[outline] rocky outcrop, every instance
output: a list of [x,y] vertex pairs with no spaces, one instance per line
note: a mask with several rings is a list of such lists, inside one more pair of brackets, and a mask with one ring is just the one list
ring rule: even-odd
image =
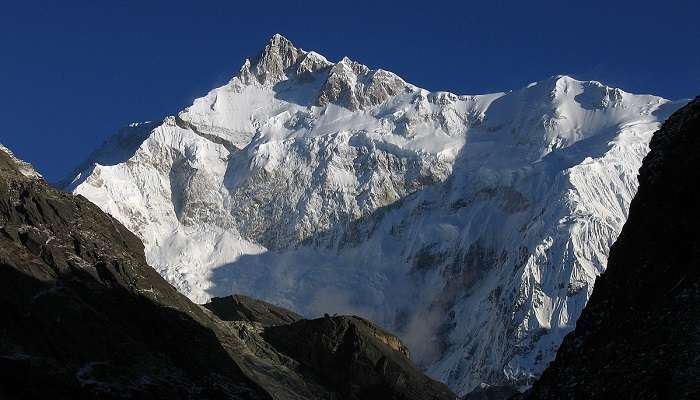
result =
[[[299,361],[301,365],[314,373],[321,381],[330,386],[337,388],[341,399],[406,399],[410,398],[423,399],[454,399],[455,397],[444,384],[429,379],[409,363],[407,351],[396,337],[385,332],[371,323],[359,317],[325,316],[324,318],[300,321],[289,325],[271,327],[265,330],[264,337],[283,353]],[[399,344],[393,348],[387,348],[386,343]]]
[[289,40],[276,33],[269,41],[265,47],[256,57],[251,60],[246,60],[239,74],[242,80],[246,83],[252,83],[253,79],[257,80],[261,84],[273,84],[285,77],[285,72],[301,58],[306,53],[295,47]]
[[352,111],[369,108],[376,106],[397,95],[419,90],[408,84],[395,74],[382,70],[371,70],[367,67],[346,57],[332,67],[326,80],[319,93],[316,104],[321,107],[331,103],[342,106]]
[[215,297],[208,303],[203,305],[213,312],[216,316],[225,321],[242,321],[261,324],[263,326],[269,326],[286,325],[301,320],[301,316],[291,311],[271,304],[266,302],[241,295],[233,295],[227,297],[219,298]]
[[[403,387],[386,381],[384,371],[374,370],[346,376],[343,385],[322,379],[318,367],[303,360],[295,361],[287,346],[300,339],[308,347],[306,338],[275,338],[285,343],[284,351],[277,350],[275,342],[266,341],[264,327],[278,328],[280,324],[301,323],[295,313],[243,296],[218,299],[207,305],[219,317],[180,294],[146,263],[141,242],[119,222],[82,197],[58,192],[47,185],[29,165],[16,159],[4,147],[0,147],[0,371],[0,397],[11,399],[55,398],[60,399],[124,398],[137,399],[181,398],[186,399],[339,399],[347,390],[346,385],[359,388],[378,387],[387,398],[422,400],[419,394],[405,393]],[[441,385],[427,378],[405,359],[397,374],[410,387],[425,384],[436,390],[435,397],[449,399],[451,394]],[[376,341],[370,351],[390,357],[404,357],[401,352],[381,341]],[[353,354],[360,358],[371,358],[359,347]],[[330,349],[320,346],[314,350],[318,355]],[[363,335],[358,340],[375,340],[376,336]]]
[[700,260],[700,190],[697,184],[700,180],[700,97],[669,117],[650,142],[651,150],[640,169],[639,190],[631,204],[629,217],[617,241],[612,247],[607,270],[598,280],[590,300],[577,323],[576,329],[566,337],[554,360],[529,394],[529,399],[695,399],[700,397]]

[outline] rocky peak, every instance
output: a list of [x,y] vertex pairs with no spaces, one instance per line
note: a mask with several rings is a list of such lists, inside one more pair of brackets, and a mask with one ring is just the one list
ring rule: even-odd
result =
[[379,104],[396,95],[414,90],[415,88],[393,73],[382,70],[372,70],[364,65],[345,57],[330,70],[329,75],[318,96],[317,105],[322,106],[332,103],[345,107],[352,111],[368,108]]
[[366,66],[355,61],[354,61],[347,57],[343,57],[333,70],[332,73],[340,75],[346,75],[346,76],[351,74],[355,76],[360,75],[365,75],[369,73],[370,69]]
[[244,83],[248,84],[252,83],[254,77],[260,84],[273,84],[282,79],[286,76],[286,71],[292,66],[296,64],[298,60],[306,54],[302,49],[297,48],[287,39],[279,34],[275,34],[259,54],[255,58],[246,60],[240,71],[239,76]]
[[308,52],[296,47],[282,35],[276,34],[270,39],[265,47],[256,57],[246,60],[237,75],[241,82],[248,85],[257,84],[272,86],[285,79],[307,82],[318,79],[325,80],[317,96],[316,106],[324,106],[332,103],[346,108],[352,111],[373,107],[400,93],[417,90],[393,73],[381,69],[372,70],[367,66],[345,57],[335,64],[316,52]]

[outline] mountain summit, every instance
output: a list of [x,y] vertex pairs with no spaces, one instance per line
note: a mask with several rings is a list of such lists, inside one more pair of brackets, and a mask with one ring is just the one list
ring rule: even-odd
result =
[[296,64],[301,59],[305,57],[307,53],[300,49],[298,49],[287,39],[279,34],[275,34],[269,41],[265,47],[256,57],[251,60],[247,59],[239,72],[239,76],[243,82],[250,84],[255,80],[261,84],[274,84],[285,78],[290,68]]
[[328,62],[326,58],[314,52],[307,52],[297,48],[283,36],[276,34],[269,41],[263,50],[253,59],[247,59],[241,68],[238,77],[244,83],[249,85],[257,82],[261,85],[272,86],[286,80],[308,83],[316,81],[323,82],[319,89],[313,104],[317,106],[324,106],[331,103],[345,107],[351,110],[365,109],[379,104],[391,97],[403,92],[417,91],[417,88],[407,84],[395,74],[382,70],[373,70],[346,57],[336,64]]
[[256,57],[246,61],[236,78],[196,100],[190,107],[157,123],[134,125],[119,132],[78,169],[67,188],[84,196],[115,217],[144,241],[147,259],[173,286],[197,302],[241,292],[313,316],[333,311],[363,315],[399,333],[428,372],[462,394],[481,384],[527,384],[544,369],[586,305],[597,276],[605,270],[609,248],[621,230],[637,186],[637,173],[652,134],[672,111],[681,105],[652,95],[636,95],[598,83],[558,75],[509,92],[475,95],[432,92],[413,86],[391,72],[370,68],[345,58],[333,64],[317,53],[300,50],[277,34]]

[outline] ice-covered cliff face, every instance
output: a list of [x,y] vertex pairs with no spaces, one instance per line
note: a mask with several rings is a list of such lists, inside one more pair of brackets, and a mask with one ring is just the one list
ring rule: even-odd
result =
[[319,54],[298,49],[277,34],[257,57],[246,61],[236,78],[196,100],[191,107],[161,122],[133,125],[117,133],[81,167],[68,189],[83,195],[120,220],[145,242],[148,262],[181,291],[197,302],[232,293],[250,294],[309,315],[331,312],[354,313],[369,317],[401,334],[429,373],[463,394],[480,383],[526,382],[541,371],[553,357],[564,335],[570,331],[589,297],[596,277],[605,269],[609,247],[621,229],[637,185],[637,173],[650,138],[664,118],[681,105],[653,96],[631,94],[599,84],[559,75],[511,92],[472,96],[422,90],[387,71],[372,69],[345,58],[334,65]]

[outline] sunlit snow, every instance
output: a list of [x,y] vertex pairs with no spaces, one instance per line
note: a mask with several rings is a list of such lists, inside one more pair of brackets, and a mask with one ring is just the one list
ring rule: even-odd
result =
[[348,60],[333,65],[320,55],[295,49],[284,38],[275,37],[258,60],[247,61],[238,77],[194,102],[191,107],[159,123],[129,127],[95,153],[69,187],[88,198],[139,235],[145,243],[148,260],[172,284],[196,302],[236,292],[252,295],[312,316],[333,312],[362,314],[399,333],[428,372],[462,394],[481,383],[526,382],[545,368],[566,333],[572,329],[592,290],[595,279],[605,268],[609,248],[619,233],[637,187],[637,172],[652,134],[667,115],[683,104],[648,95],[635,95],[594,82],[581,82],[566,76],[551,77],[518,90],[486,95],[466,96],[422,90],[383,70],[374,71]]

